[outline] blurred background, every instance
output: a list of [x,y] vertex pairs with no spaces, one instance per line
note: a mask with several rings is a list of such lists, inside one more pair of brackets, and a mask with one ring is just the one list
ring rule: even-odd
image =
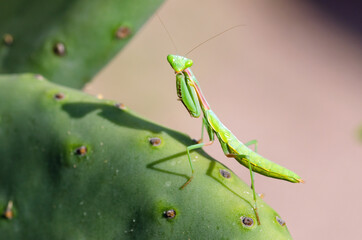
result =
[[[85,89],[90,94],[102,94],[104,98],[118,100],[142,116],[168,127],[187,133],[192,138],[200,138],[201,120],[191,118],[181,103],[177,101],[174,72],[166,61],[167,54],[184,54],[200,43],[232,26],[244,24],[207,42],[187,56],[194,60],[193,70],[209,103],[222,122],[244,143],[255,138],[259,143],[259,154],[296,172],[305,180],[306,184],[294,184],[256,175],[256,191],[265,195],[264,200],[276,210],[285,220],[294,239],[359,239],[362,234],[360,219],[362,212],[361,188],[362,152],[361,132],[362,124],[362,21],[360,4],[335,3],[331,1],[292,1],[282,0],[272,1],[214,0],[184,1],[168,0],[157,12],[175,43],[176,49],[156,15],[152,17],[131,42]],[[212,156],[229,167],[245,181],[250,182],[249,171],[235,161],[224,156],[219,143],[203,149]]]

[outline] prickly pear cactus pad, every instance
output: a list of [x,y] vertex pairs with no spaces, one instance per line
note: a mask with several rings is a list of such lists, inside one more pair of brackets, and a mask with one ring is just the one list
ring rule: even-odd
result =
[[22,75],[3,75],[0,79],[0,208],[2,216],[0,220],[1,239],[65,239],[69,240],[88,239],[275,239],[282,240],[291,238],[285,223],[279,215],[262,200],[258,198],[259,213],[261,225],[257,224],[252,205],[252,190],[228,169],[208,156],[202,150],[191,153],[194,162],[195,176],[192,182],[182,190],[179,189],[187,180],[190,175],[190,168],[185,151],[187,145],[192,144],[192,140],[186,135],[160,126],[136,116],[122,104],[99,99],[49,82],[38,75],[26,74]]
[[135,34],[146,20],[150,17],[164,0],[38,0],[0,0],[0,73],[14,73],[31,72],[41,74],[53,82],[76,88],[80,88],[94,76]]

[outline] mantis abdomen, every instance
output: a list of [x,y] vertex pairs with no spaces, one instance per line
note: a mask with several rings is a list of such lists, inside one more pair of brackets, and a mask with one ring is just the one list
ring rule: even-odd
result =
[[232,132],[225,127],[213,111],[209,109],[210,110],[205,111],[205,116],[210,127],[217,136],[225,154],[231,154],[237,161],[243,165],[248,168],[249,166],[249,160],[253,171],[266,176],[270,177],[284,180],[295,183],[304,182],[297,174],[292,171],[273,162],[263,157],[250,149],[233,135]]
[[[247,155],[250,161],[251,167],[253,171],[266,176],[270,177],[284,180],[295,183],[302,182],[301,178],[296,174],[290,170],[275,163],[265,158],[254,152],[244,145],[244,146],[241,147],[244,155],[247,152],[249,152],[249,155]],[[239,162],[246,167],[248,167],[248,159],[243,157],[236,157],[235,159]]]

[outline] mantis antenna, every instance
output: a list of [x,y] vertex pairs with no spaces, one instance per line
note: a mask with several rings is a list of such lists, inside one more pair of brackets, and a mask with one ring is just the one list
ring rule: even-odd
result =
[[235,28],[241,27],[242,26],[246,26],[243,24],[240,24],[233,26],[213,36],[200,43],[194,47],[189,51],[185,54],[183,55],[186,56],[202,45],[207,42],[225,33],[226,32],[227,32]]
[[178,51],[177,47],[172,37],[171,36],[171,35],[167,29],[164,23],[158,14],[158,12],[156,12],[157,17],[165,30],[168,36],[176,50],[177,53]]
[[[229,31],[242,26],[247,26],[244,24],[239,24],[234,26],[233,26],[221,32],[220,32],[213,36],[200,43],[194,47],[189,51],[185,54],[183,55],[186,56],[204,44],[209,41]],[[178,50],[174,40],[173,39],[170,33],[167,29],[164,23],[158,14],[159,13],[156,13],[157,17],[165,30],[174,47],[176,50],[177,53],[178,51]]]

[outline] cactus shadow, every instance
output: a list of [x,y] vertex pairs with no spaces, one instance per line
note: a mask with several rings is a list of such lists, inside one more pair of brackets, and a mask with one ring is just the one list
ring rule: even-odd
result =
[[191,177],[187,175],[167,170],[157,167],[156,167],[157,165],[162,163],[173,159],[181,156],[186,155],[186,151],[178,153],[177,153],[161,159],[155,161],[146,165],[147,168],[160,172],[173,175],[182,177],[186,179],[186,181]]
[[[253,204],[251,202],[235,191],[224,182],[220,180],[220,172],[216,170],[216,160],[212,159],[208,154],[201,150],[198,150],[200,154],[210,160],[209,166],[206,172],[206,176],[207,175],[234,195],[250,205],[251,208],[253,208]],[[175,176],[179,176],[185,178],[187,182],[190,178],[190,176],[183,174],[178,173],[167,170],[157,167],[156,168],[157,165],[170,160],[181,156],[186,155],[186,151],[184,152],[177,153],[161,159],[155,161],[149,164],[147,164],[147,168],[160,172],[173,175]],[[230,170],[225,167],[228,171],[232,171]],[[179,187],[181,188],[185,185],[183,185]],[[195,178],[193,181],[197,181]]]

